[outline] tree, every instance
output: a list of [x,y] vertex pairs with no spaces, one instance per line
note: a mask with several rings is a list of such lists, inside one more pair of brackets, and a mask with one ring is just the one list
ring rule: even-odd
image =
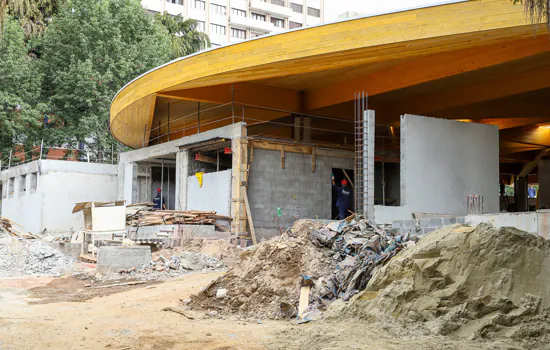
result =
[[34,62],[27,54],[28,50],[25,41],[25,35],[17,20],[11,17],[6,17],[3,29],[0,33],[0,152],[3,159],[17,146],[23,145],[28,152],[38,141],[42,123],[40,110],[46,108],[43,104],[39,104],[40,94],[41,76]]
[[512,0],[514,4],[522,3],[524,7],[526,14],[531,22],[531,23],[536,24],[543,22],[546,22],[548,28],[550,29],[550,0]]
[[171,35],[172,58],[176,58],[189,55],[204,49],[210,47],[211,43],[208,35],[198,30],[198,21],[190,19],[186,20],[180,15],[174,17],[165,12],[162,14],[157,14],[156,19],[162,23]]
[[164,27],[145,12],[141,7],[139,0],[73,0],[70,5],[64,6],[60,12],[54,19],[45,34],[43,42],[42,71],[44,76],[43,95],[52,105],[51,113],[56,116],[64,127],[48,129],[48,140],[50,144],[69,144],[76,148],[77,141],[85,142],[97,157],[101,157],[100,152],[110,150],[114,140],[109,132],[109,109],[110,103],[116,92],[132,79],[149,70],[170,60],[171,52],[169,35]]
[[53,15],[57,13],[63,0],[0,0],[0,26],[2,23],[3,16],[6,12],[11,16],[18,20],[23,28],[27,39],[42,34],[45,30],[49,21]]

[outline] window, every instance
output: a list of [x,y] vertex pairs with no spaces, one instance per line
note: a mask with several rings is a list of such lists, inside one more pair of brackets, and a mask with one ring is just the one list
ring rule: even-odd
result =
[[166,2],[179,5],[183,5],[183,0],[166,0]]
[[201,21],[197,21],[197,30],[203,32],[205,32],[205,22]]
[[298,28],[302,27],[302,24],[295,22],[290,21],[289,24],[289,28],[291,29]]
[[231,28],[231,37],[243,39],[246,39],[246,31],[241,29]]
[[265,23],[266,19],[266,15],[254,13],[251,13],[252,20],[253,19],[258,20],[260,21],[264,21]]
[[9,178],[8,183],[8,197],[11,198],[13,197],[14,193],[15,178]]
[[201,0],[194,0],[194,6],[196,9],[205,10],[205,1]]
[[37,188],[37,173],[35,172],[30,174],[30,183],[29,185],[30,189],[30,193],[35,193]]
[[232,8],[231,11],[232,15],[246,17],[246,11],[238,9]]
[[221,5],[214,4],[210,4],[211,8],[211,13],[213,13],[221,15],[226,15],[226,7]]
[[320,9],[312,8],[313,7],[308,7],[307,10],[307,15],[315,17],[320,18]]
[[19,178],[18,191],[20,196],[21,195],[25,195],[27,187],[26,188],[27,176],[25,175],[21,175]]
[[211,34],[218,34],[225,35],[226,33],[226,27],[224,26],[215,24],[211,24]]
[[271,17],[271,23],[272,23],[277,27],[284,28],[284,21],[285,20],[274,17]]
[[291,3],[290,2],[290,6],[293,11],[299,13],[303,13],[303,6],[299,4]]
[[275,5],[282,6],[283,6],[284,8],[285,4],[284,0],[271,0],[271,3]]

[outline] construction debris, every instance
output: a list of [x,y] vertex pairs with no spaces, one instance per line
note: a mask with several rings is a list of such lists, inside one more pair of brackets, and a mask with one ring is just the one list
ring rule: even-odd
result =
[[[220,313],[235,313],[248,317],[280,319],[297,315],[301,294],[302,296],[300,314],[324,308],[331,302],[339,298],[347,299],[365,288],[372,275],[375,267],[388,261],[402,249],[406,237],[395,237],[362,218],[351,217],[334,225],[327,226],[308,220],[297,221],[292,229],[273,239],[248,248],[241,254],[242,262],[229,272],[217,280],[196,296],[192,296],[189,306],[194,309],[207,310],[214,310]],[[227,295],[223,298],[216,298],[217,293],[221,288],[227,290]]]
[[217,220],[225,220],[230,221],[231,217],[216,214],[216,211],[209,211],[187,210],[182,211],[172,210],[154,210],[151,203],[143,203],[127,207],[126,216],[127,225],[137,227],[142,226],[163,225],[186,224],[193,224],[197,225],[204,224],[215,224]]
[[4,238],[0,240],[0,277],[9,277],[23,275],[61,275],[72,268],[72,260],[60,252],[39,240],[22,240],[10,238]]
[[24,227],[14,222],[9,219],[4,217],[0,217],[0,237],[11,237],[23,239],[36,239],[37,237],[29,232],[25,231]]

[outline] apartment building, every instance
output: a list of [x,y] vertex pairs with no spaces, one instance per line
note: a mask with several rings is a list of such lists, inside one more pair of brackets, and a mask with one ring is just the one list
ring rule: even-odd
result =
[[199,21],[199,30],[206,32],[209,36],[214,47],[237,42],[271,33],[323,23],[323,16],[324,0],[142,0],[141,3],[144,8],[153,13],[159,13],[166,12],[172,15],[181,15],[186,19],[194,19]]

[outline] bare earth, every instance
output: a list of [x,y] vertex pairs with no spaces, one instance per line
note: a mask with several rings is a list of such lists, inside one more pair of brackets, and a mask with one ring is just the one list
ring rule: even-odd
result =
[[217,319],[189,319],[179,314],[161,310],[167,307],[177,307],[182,299],[186,299],[220,276],[220,272],[190,274],[164,283],[150,282],[144,285],[98,289],[85,288],[86,281],[80,281],[74,278],[27,277],[20,279],[9,279],[0,281],[0,350],[47,349],[110,349],[114,350],[147,349],[302,349],[454,349],[458,350],[489,349],[517,349],[502,344],[462,341],[439,337],[420,336],[398,339],[376,325],[359,322],[317,322],[301,325],[294,325],[287,321],[262,320],[261,324],[255,320]]

